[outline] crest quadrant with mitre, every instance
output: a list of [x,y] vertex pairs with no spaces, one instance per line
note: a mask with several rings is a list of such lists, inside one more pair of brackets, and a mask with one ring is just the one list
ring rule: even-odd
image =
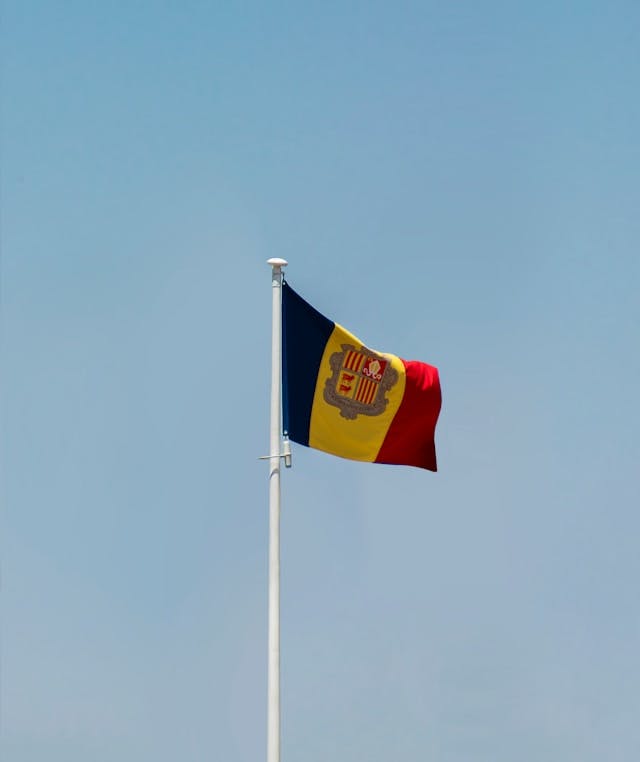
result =
[[390,361],[383,356],[363,346],[358,349],[353,344],[341,344],[342,351],[333,353],[329,359],[332,375],[325,382],[324,399],[328,404],[338,407],[343,418],[354,420],[359,415],[377,416],[384,412],[389,401],[385,395],[398,381],[398,372],[392,366]]

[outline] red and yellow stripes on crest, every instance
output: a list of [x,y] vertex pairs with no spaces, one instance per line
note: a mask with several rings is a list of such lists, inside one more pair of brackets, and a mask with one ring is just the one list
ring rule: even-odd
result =
[[[372,404],[376,395],[378,385],[376,382],[364,377],[359,377],[358,384],[353,399],[367,405]],[[343,369],[359,374],[367,359],[367,354],[353,350],[347,350],[344,357],[343,364]]]
[[362,377],[359,382],[354,399],[364,404],[370,404],[374,401],[378,387],[377,383],[369,379]]
[[358,372],[362,366],[366,355],[356,351],[350,350],[345,353],[346,355],[343,363],[343,367],[349,370]]

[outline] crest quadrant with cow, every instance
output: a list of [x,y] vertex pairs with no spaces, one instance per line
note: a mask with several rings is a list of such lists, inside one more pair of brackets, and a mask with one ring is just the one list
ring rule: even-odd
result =
[[384,412],[389,401],[385,395],[398,381],[398,373],[392,366],[390,361],[383,356],[363,346],[359,348],[351,344],[341,344],[342,351],[333,353],[329,361],[332,374],[325,382],[324,399],[328,404],[338,407],[343,418],[354,420],[359,415],[377,416]]

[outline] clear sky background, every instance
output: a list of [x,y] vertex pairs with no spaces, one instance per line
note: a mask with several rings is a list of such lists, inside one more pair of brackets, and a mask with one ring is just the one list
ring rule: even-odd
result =
[[289,282],[325,315],[342,323],[372,346],[440,367],[444,400],[437,436],[440,473],[348,462],[298,447],[283,480],[282,557],[283,762],[558,762],[629,762],[640,758],[639,350],[640,336],[640,8],[636,0],[505,2],[209,2],[193,0],[114,2],[4,0],[2,24],[2,308],[3,315],[2,756],[8,762],[254,762],[266,750],[267,466],[257,460],[268,448],[270,281],[267,257],[286,257]]

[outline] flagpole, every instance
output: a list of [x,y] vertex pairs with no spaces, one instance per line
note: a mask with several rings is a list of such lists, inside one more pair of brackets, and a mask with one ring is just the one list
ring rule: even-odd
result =
[[285,259],[273,258],[266,261],[272,268],[272,359],[271,382],[270,435],[269,468],[269,593],[268,616],[268,716],[267,739],[267,762],[280,762],[280,541],[280,476],[281,454],[281,338],[282,330],[281,307],[282,270],[287,264]]

